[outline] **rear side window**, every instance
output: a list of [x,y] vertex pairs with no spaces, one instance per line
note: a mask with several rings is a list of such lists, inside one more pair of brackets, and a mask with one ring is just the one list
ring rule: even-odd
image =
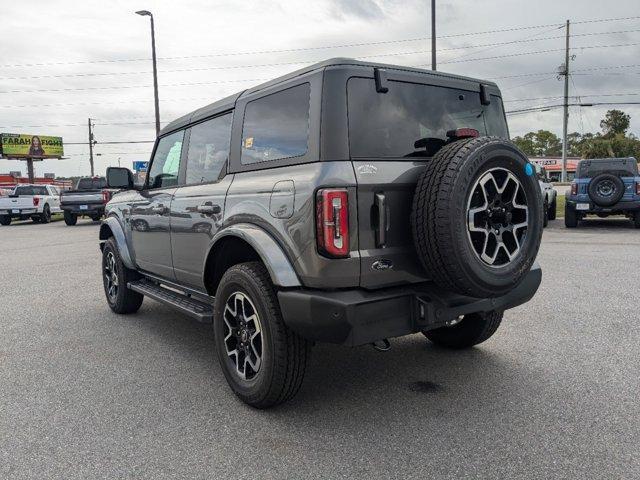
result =
[[242,143],[241,163],[247,165],[287,158],[302,156],[306,154],[308,149],[309,127],[310,85],[307,83],[254,100],[248,103],[245,110]]
[[156,188],[178,186],[178,178],[180,166],[180,161],[184,135],[184,131],[178,131],[164,137],[159,140],[152,162],[148,178],[148,188]]
[[389,81],[389,92],[383,94],[376,92],[374,79],[351,78],[348,83],[348,106],[350,151],[352,157],[405,157],[430,156],[427,152],[434,146],[442,146],[447,139],[446,135],[447,131],[465,127],[477,129],[481,135],[494,135],[508,139],[508,132],[501,99],[492,95],[490,105],[481,105],[479,92],[405,82]]
[[187,155],[186,184],[191,184],[215,181],[219,178],[222,169],[228,159],[231,129],[231,114],[229,113],[193,126],[191,130]]
[[106,179],[101,177],[99,178],[83,178],[78,181],[77,190],[85,190],[102,189],[107,187]]
[[18,196],[23,195],[27,196],[40,195],[44,195],[44,196],[48,195],[47,187],[41,186],[20,186],[15,188],[14,195]]

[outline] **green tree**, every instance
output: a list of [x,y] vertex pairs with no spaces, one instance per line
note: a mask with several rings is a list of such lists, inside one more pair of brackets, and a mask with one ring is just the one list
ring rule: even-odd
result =
[[612,109],[607,112],[604,119],[599,123],[605,137],[613,137],[617,135],[625,136],[630,124],[630,115],[616,109]]
[[530,132],[521,137],[515,137],[513,140],[516,145],[526,154],[530,156],[556,156],[561,154],[562,150],[562,146],[560,138],[552,132],[545,130],[539,130],[536,132]]

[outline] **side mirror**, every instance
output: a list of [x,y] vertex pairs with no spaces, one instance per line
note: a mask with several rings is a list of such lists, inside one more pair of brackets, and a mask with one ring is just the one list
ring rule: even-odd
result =
[[108,167],[106,173],[107,185],[109,188],[120,189],[132,189],[134,186],[133,173],[129,169],[122,167]]

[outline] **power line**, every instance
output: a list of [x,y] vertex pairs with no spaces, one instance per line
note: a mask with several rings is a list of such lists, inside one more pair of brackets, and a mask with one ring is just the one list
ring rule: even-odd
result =
[[[509,115],[523,113],[528,113],[539,112],[552,109],[564,107],[564,104],[558,104],[554,105],[546,105],[527,108],[520,109],[516,110],[506,111],[505,114]],[[624,105],[640,105],[640,102],[585,102],[581,103],[570,103],[567,105],[572,106],[588,107],[595,106],[605,106]]]

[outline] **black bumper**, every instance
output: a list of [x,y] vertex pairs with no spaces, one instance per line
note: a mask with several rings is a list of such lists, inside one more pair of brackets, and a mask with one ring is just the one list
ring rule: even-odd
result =
[[[640,210],[640,201],[622,201],[608,207],[603,207],[596,204],[590,200],[586,201],[581,201],[569,199],[567,197],[566,203],[566,207],[574,210],[579,213],[608,213],[612,214],[616,213],[637,211]],[[589,210],[577,210],[575,205],[579,204],[589,203]]]
[[468,313],[506,310],[522,304],[531,299],[539,287],[542,275],[540,267],[536,264],[516,288],[502,297],[478,299],[448,292],[431,283],[372,291],[361,289],[326,291],[306,289],[298,290],[284,290],[277,293],[284,321],[289,327],[308,340],[357,346],[383,339],[405,335],[442,326],[448,321]]
[[[105,210],[105,205],[102,203],[98,204],[61,204],[60,208],[64,211],[70,212],[74,214],[83,215],[97,215],[95,214],[103,215]],[[80,209],[81,205],[85,205],[88,207],[85,209]]]

